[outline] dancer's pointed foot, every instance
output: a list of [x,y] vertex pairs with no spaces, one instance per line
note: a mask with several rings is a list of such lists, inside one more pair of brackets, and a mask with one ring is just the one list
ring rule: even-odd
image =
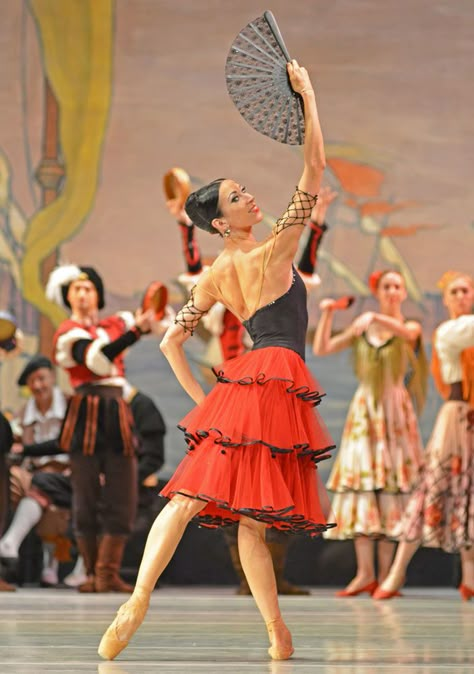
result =
[[103,636],[99,646],[98,652],[100,656],[107,660],[113,660],[128,644],[133,635],[143,621],[149,605],[150,594],[147,591],[135,588],[134,592],[128,601],[120,607],[114,620]]
[[267,652],[273,660],[286,660],[290,658],[294,651],[291,634],[281,617],[280,617],[266,623],[266,624],[271,645]]
[[366,584],[357,586],[354,582],[350,583],[345,589],[336,592],[335,597],[353,597],[365,593],[372,595],[377,590],[378,584],[376,580],[374,580]]

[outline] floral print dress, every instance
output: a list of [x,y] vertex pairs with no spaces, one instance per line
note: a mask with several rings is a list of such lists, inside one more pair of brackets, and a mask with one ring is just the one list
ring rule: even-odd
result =
[[423,389],[423,349],[420,341],[420,355],[418,359],[410,345],[400,337],[395,336],[380,344],[371,343],[367,334],[353,339],[354,369],[360,383],[351,402],[342,437],[341,444],[327,486],[333,493],[332,508],[337,527],[323,534],[329,539],[351,539],[359,535],[375,537],[393,537],[404,511],[408,496],[419,481],[423,458],[422,443],[415,410],[404,380],[410,375],[412,388]]
[[474,545],[474,323],[474,315],[466,315],[445,322],[439,326],[435,334],[434,347],[439,360],[442,383],[449,386],[443,393],[447,399],[439,411],[426,451],[426,461],[421,481],[410,499],[404,516],[396,533],[400,539],[419,542],[426,547],[439,547],[450,553]]

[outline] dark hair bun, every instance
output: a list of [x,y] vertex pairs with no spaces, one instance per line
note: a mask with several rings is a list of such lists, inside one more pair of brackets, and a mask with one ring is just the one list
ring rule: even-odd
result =
[[218,179],[200,188],[189,195],[185,203],[185,211],[194,224],[198,227],[210,233],[214,234],[218,231],[212,226],[212,220],[220,216],[220,212],[218,204],[220,185],[224,179]]

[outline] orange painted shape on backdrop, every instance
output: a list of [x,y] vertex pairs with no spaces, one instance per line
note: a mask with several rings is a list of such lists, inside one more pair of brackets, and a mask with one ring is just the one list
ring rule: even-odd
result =
[[376,197],[379,193],[380,189],[385,177],[383,173],[379,170],[361,163],[339,158],[330,158],[326,162],[340,182],[344,190],[354,195],[367,198],[372,197]]
[[419,230],[436,229],[441,227],[438,225],[420,224],[416,225],[401,226],[403,225],[393,225],[383,228],[380,233],[381,237],[396,236],[412,236],[416,234]]
[[417,202],[412,201],[402,202],[396,204],[385,201],[373,201],[371,202],[367,202],[362,205],[360,209],[362,216],[377,215],[382,215],[398,211],[410,207],[416,206]]

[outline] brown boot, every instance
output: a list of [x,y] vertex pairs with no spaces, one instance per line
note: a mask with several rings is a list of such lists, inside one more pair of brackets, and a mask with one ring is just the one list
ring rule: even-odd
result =
[[251,591],[244,573],[243,569],[241,565],[240,558],[238,550],[238,545],[235,543],[229,543],[229,549],[233,566],[234,569],[240,581],[240,585],[236,591],[236,594],[241,595],[251,595]]
[[294,585],[285,580],[283,576],[288,548],[288,542],[266,542],[272,557],[276,580],[278,594],[283,595],[310,595],[309,591]]
[[16,587],[8,583],[0,577],[0,592],[12,592],[16,591]]
[[78,591],[82,593],[92,593],[96,591],[95,584],[95,568],[97,560],[98,549],[96,537],[77,536],[77,545],[80,554],[83,558],[87,577],[87,581],[78,586]]
[[122,536],[114,536],[109,534],[105,534],[102,539],[99,546],[98,560],[96,566],[96,573],[95,586],[97,592],[109,592],[132,593],[134,588],[130,585],[126,583],[120,578],[119,574],[125,546],[126,538]]

